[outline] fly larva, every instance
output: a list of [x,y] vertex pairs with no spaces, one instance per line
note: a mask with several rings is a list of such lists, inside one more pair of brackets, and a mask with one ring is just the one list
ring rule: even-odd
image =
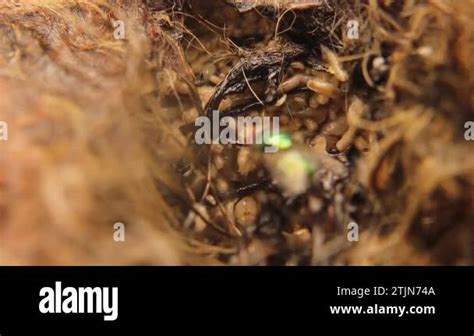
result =
[[361,116],[366,112],[367,108],[367,107],[359,98],[355,97],[348,110],[347,117],[349,124],[351,124],[356,125]]
[[293,98],[294,102],[297,104],[302,106],[302,107],[306,106],[306,100],[304,96],[296,95]]
[[316,95],[316,99],[319,105],[324,105],[328,104],[329,100],[329,97],[324,95]]
[[356,122],[362,115],[366,110],[366,105],[362,103],[362,101],[356,97],[350,106],[348,110],[347,117],[349,127],[338,142],[337,141],[336,148],[341,152],[346,150],[352,142],[356,134],[358,128]]
[[234,211],[235,218],[238,224],[247,227],[254,224],[256,221],[258,216],[259,210],[258,204],[253,197],[247,196],[238,201],[235,206]]
[[367,152],[370,148],[369,143],[362,137],[357,137],[354,142],[355,147],[361,152]]
[[213,196],[210,194],[208,194],[205,198],[208,203],[212,206],[216,206],[217,204],[216,200],[215,200],[214,196]]
[[326,124],[321,131],[321,133],[325,135],[336,136],[341,136],[347,131],[348,127],[348,125],[346,117],[342,116],[337,119]]
[[311,119],[307,118],[305,119],[304,120],[304,124],[307,130],[311,132],[315,131],[318,127],[318,123]]
[[280,84],[279,88],[279,92],[286,93],[295,89],[299,87],[306,86],[306,84],[311,78],[312,77],[305,75],[301,74],[297,74],[289,78]]
[[220,155],[215,155],[213,158],[213,163],[217,170],[221,170],[225,166],[225,162],[224,158]]
[[211,78],[211,77],[215,75],[217,70],[215,65],[211,62],[208,63],[208,64],[203,67],[201,72],[203,79],[207,82],[209,82]]
[[283,94],[276,102],[274,106],[276,107],[280,107],[281,106],[286,102],[287,96],[286,94]]
[[252,157],[252,152],[250,148],[248,147],[241,147],[237,155],[237,159],[238,171],[241,175],[245,176],[247,175],[253,170],[257,167],[257,163],[255,159],[255,158]]
[[207,223],[205,222],[209,221],[210,217],[208,212],[205,206],[201,204],[195,202],[194,207],[195,210],[199,215],[196,214],[194,217],[194,226],[193,228],[195,232],[201,232],[207,227]]
[[224,179],[222,178],[218,178],[216,182],[216,187],[218,191],[220,194],[224,194],[228,192],[229,190],[229,186],[228,182]]
[[[306,75],[302,74],[297,74],[280,83],[279,90],[282,93],[286,93],[296,89],[300,87],[307,87],[314,92],[319,93],[318,97],[313,98],[310,102],[315,107],[320,104],[324,105],[328,102],[328,98],[334,97],[340,94],[342,92],[336,86],[328,81],[321,78]],[[325,97],[320,97],[320,95],[327,96]]]
[[339,81],[344,82],[348,80],[349,79],[349,75],[348,74],[344,69],[337,55],[332,51],[328,48],[322,45],[321,46],[321,50],[323,59],[328,63],[328,71],[336,77]]
[[300,71],[300,72],[305,70],[305,64],[303,62],[297,61],[295,61],[290,64],[291,69],[295,70],[296,71]]
[[307,81],[306,86],[312,91],[331,98],[336,96],[340,94],[342,92],[337,87],[329,82],[316,78],[311,78],[311,79]]
[[336,144],[336,148],[339,152],[343,152],[344,151],[349,147],[353,140],[357,130],[355,126],[350,126],[347,130]]

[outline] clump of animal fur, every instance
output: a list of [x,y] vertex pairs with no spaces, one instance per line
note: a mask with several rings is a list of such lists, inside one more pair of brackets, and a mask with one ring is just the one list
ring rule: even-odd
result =
[[[154,101],[156,62],[151,56],[154,47],[147,31],[147,6],[127,1],[58,1],[43,2],[3,2],[0,7],[0,118],[8,123],[9,139],[1,143],[0,172],[0,264],[180,264],[192,262],[195,254],[190,254],[183,239],[171,229],[176,217],[156,187],[157,181],[168,179],[158,143],[162,129]],[[121,20],[125,28],[125,39],[114,39],[115,20]],[[124,223],[126,240],[117,242],[113,239],[117,223]]]

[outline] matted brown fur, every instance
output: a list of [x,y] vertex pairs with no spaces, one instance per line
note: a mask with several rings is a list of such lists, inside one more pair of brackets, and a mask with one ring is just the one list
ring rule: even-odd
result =
[[[163,200],[154,184],[166,175],[162,157],[158,157],[160,128],[156,112],[145,98],[154,90],[154,64],[151,60],[152,45],[145,29],[146,7],[133,1],[113,4],[106,1],[1,1],[0,7],[0,116],[9,126],[9,140],[1,143],[0,169],[0,259],[3,264],[182,264],[194,259],[188,256],[183,241],[170,229],[174,219],[173,211]],[[114,40],[112,19],[124,20],[126,29],[126,40]],[[125,223],[126,241],[117,244],[113,239],[115,222]]]

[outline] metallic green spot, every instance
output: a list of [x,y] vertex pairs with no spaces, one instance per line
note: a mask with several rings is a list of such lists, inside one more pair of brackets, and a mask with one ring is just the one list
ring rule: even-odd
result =
[[291,148],[293,144],[290,135],[287,133],[278,133],[280,134],[273,135],[269,138],[267,146],[272,146],[277,148],[280,150],[285,150]]

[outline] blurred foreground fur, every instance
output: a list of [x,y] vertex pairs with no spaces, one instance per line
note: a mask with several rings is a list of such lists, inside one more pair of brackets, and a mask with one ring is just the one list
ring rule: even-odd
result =
[[[239,251],[240,241],[212,246],[212,241],[195,238],[187,231],[181,229],[186,213],[174,198],[187,197],[172,165],[186,155],[186,139],[178,132],[179,106],[169,107],[169,100],[183,92],[187,93],[200,113],[204,104],[194,88],[193,64],[186,64],[181,37],[190,33],[181,16],[169,11],[171,1],[82,1],[60,0],[15,2],[2,0],[0,4],[0,119],[9,123],[9,140],[0,143],[0,264],[193,264],[214,263],[221,251]],[[368,264],[468,264],[474,221],[474,158],[472,145],[463,140],[465,121],[474,119],[474,23],[474,1],[389,1],[352,1],[328,1],[335,8],[332,33],[342,28],[349,17],[361,19],[361,37],[358,43],[342,39],[333,45],[339,56],[351,56],[347,70],[364,84],[350,86],[351,93],[356,93],[370,108],[363,118],[348,118],[348,124],[369,136],[370,150],[359,155],[350,178],[367,189],[368,202],[361,211],[361,235],[358,243],[334,252],[318,251],[332,258],[321,263]],[[373,83],[367,66],[375,56],[382,54],[390,60],[390,71],[383,84]],[[217,13],[222,1],[193,1],[194,9],[203,13]],[[124,20],[126,29],[126,40],[113,40],[112,19]],[[122,244],[112,240],[114,222],[126,223],[126,240]],[[263,1],[263,8],[276,5],[281,15],[289,4]],[[238,11],[234,11],[234,21],[240,20]],[[247,30],[262,28],[248,24]]]
[[[1,143],[0,172],[0,264],[181,264],[194,260],[188,254],[182,240],[170,229],[175,217],[156,188],[157,181],[166,177],[165,165],[158,156],[160,129],[156,112],[146,98],[154,89],[153,75],[156,64],[149,61],[153,46],[145,30],[146,8],[134,1],[113,4],[106,1],[2,1],[0,7],[0,117],[9,124],[9,140]],[[114,40],[112,19],[124,20],[127,40]],[[115,222],[125,223],[125,242],[117,243],[113,239]]]

